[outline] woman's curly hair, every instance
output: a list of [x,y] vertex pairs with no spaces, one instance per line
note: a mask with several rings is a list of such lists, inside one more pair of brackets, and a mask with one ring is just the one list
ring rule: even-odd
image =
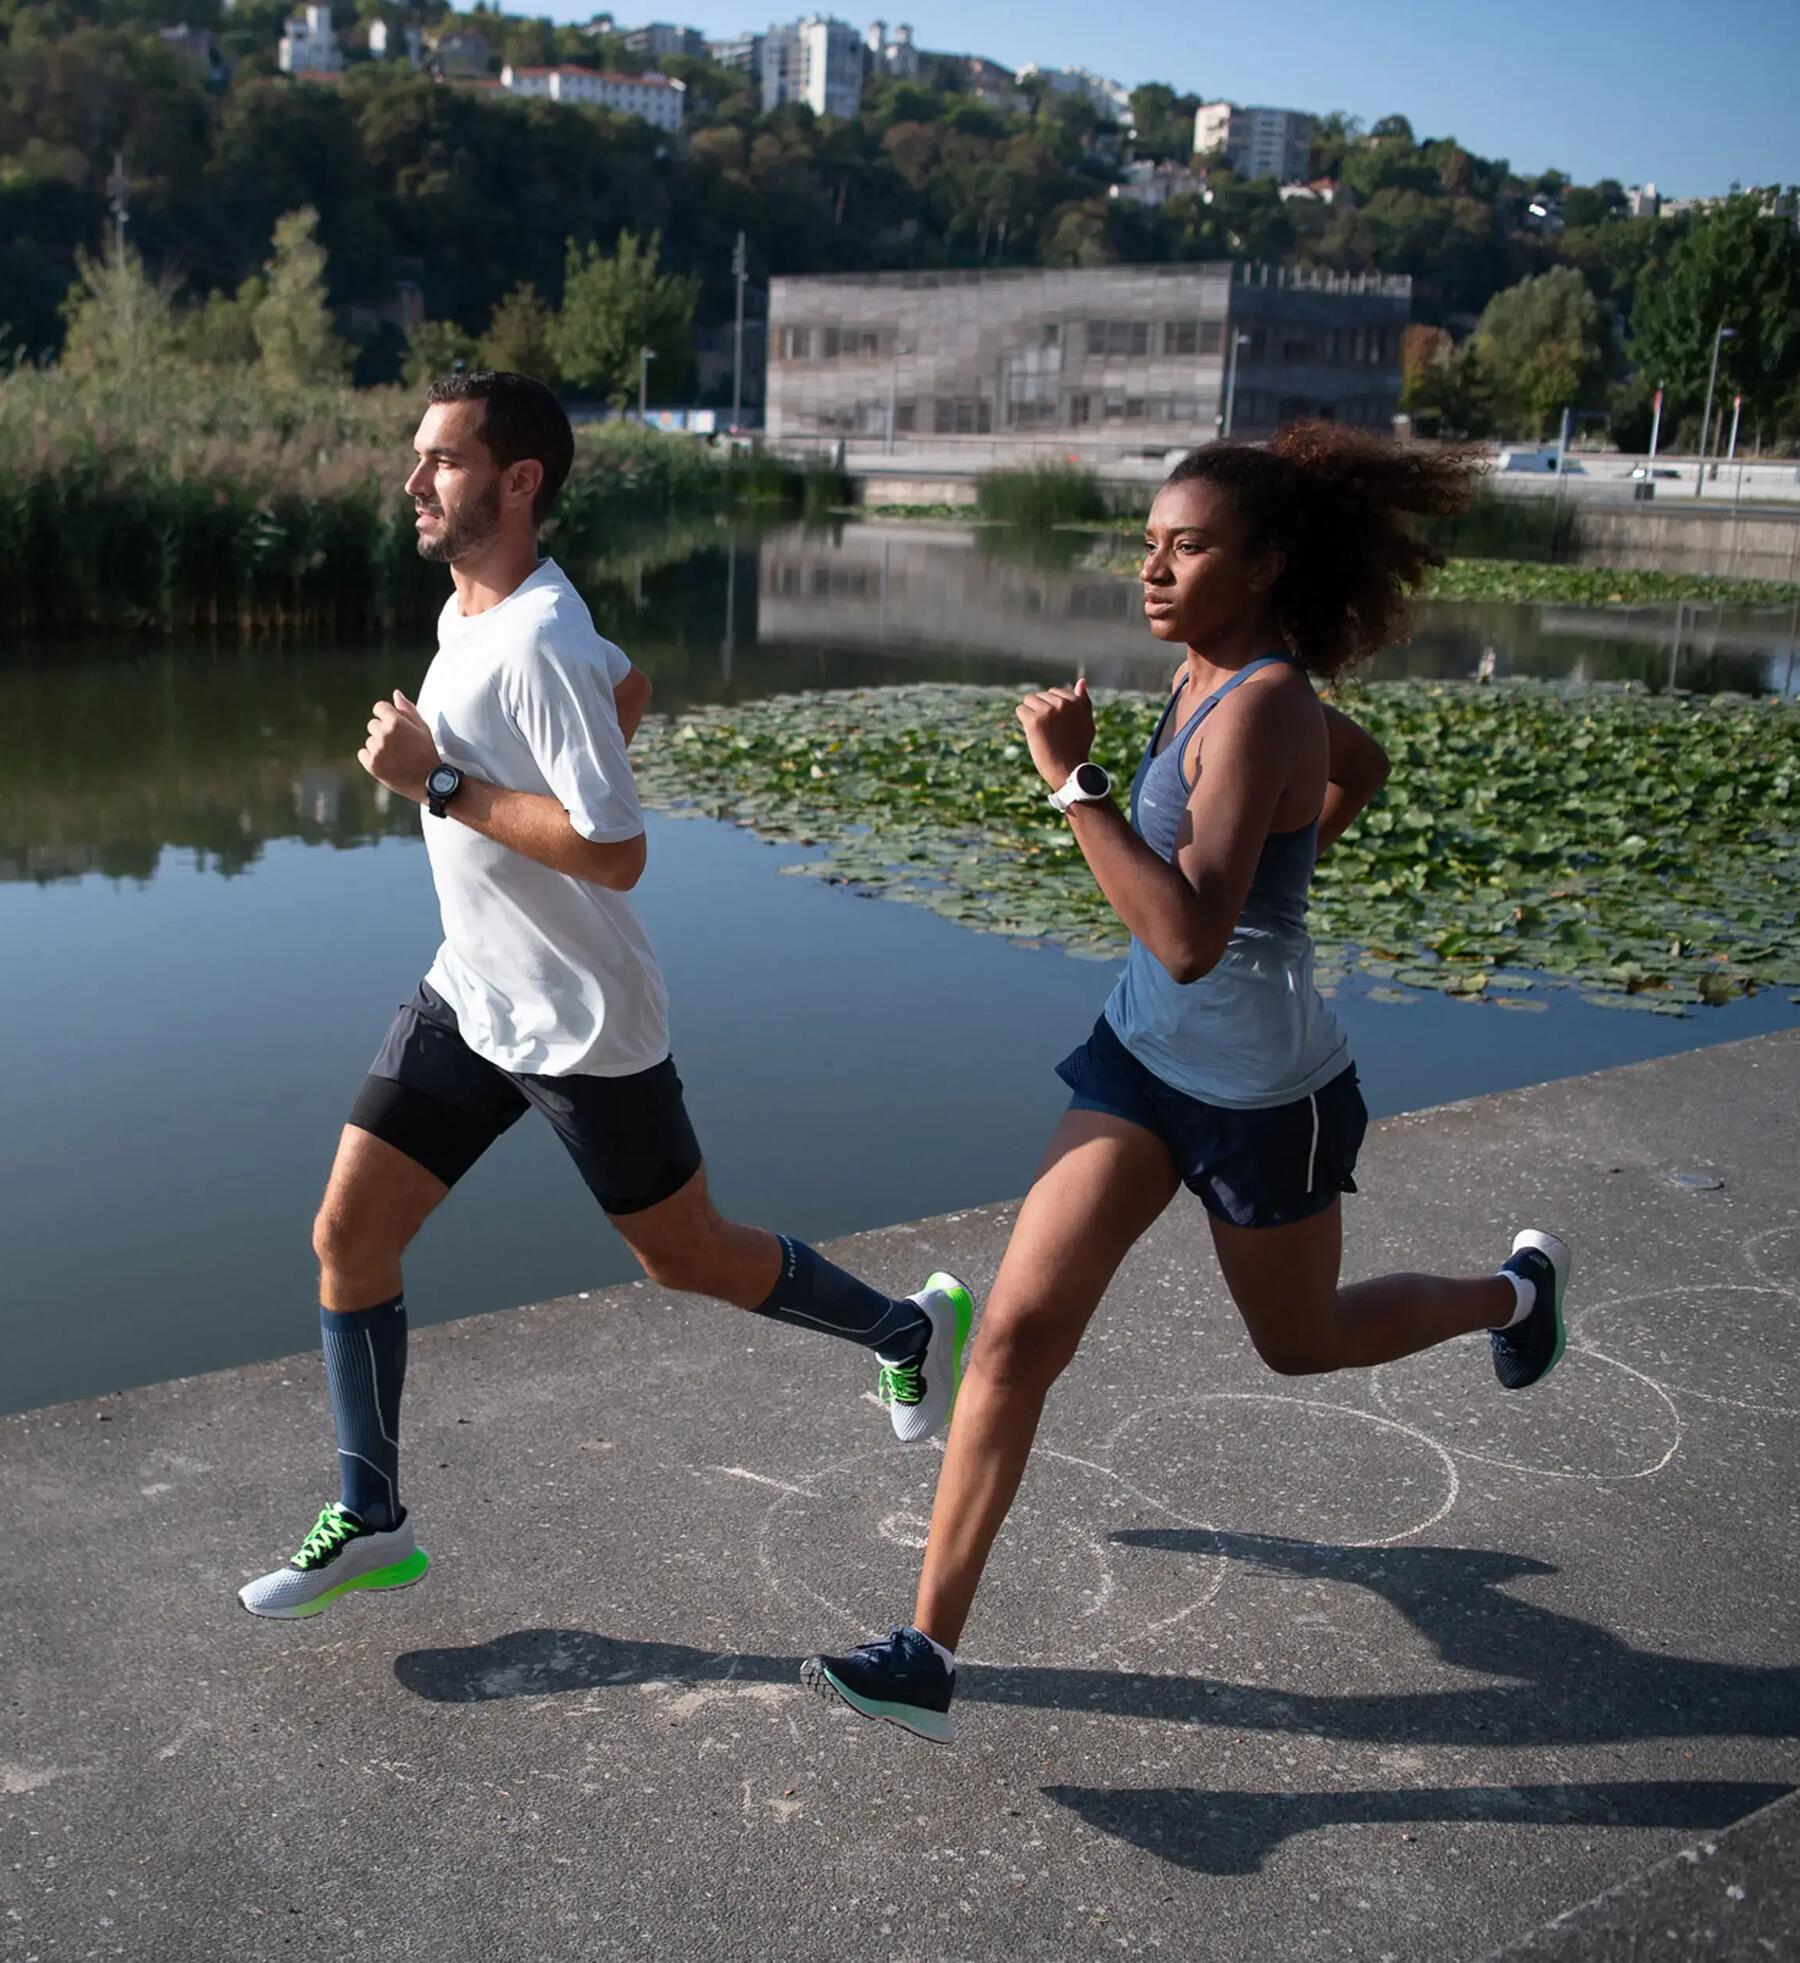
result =
[[1406,517],[1456,515],[1468,507],[1485,460],[1474,450],[1405,444],[1331,422],[1309,420],[1289,424],[1263,446],[1227,440],[1204,446],[1183,459],[1166,480],[1169,485],[1197,481],[1217,486],[1246,524],[1251,551],[1279,549],[1287,561],[1269,596],[1287,647],[1307,669],[1326,678],[1408,635],[1411,596],[1444,555],[1416,535]]

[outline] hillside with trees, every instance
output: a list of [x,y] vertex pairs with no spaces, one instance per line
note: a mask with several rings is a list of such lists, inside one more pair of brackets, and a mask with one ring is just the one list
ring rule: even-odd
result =
[[[98,360],[93,292],[119,250],[109,211],[115,155],[123,159],[129,246],[145,300],[132,325],[193,360],[391,382],[455,353],[527,361],[585,389],[625,393],[612,331],[564,314],[567,292],[602,294],[623,251],[665,399],[681,386],[688,332],[731,319],[731,244],[747,233],[752,281],[799,273],[1242,259],[1412,275],[1415,299],[1406,396],[1422,428],[1453,434],[1536,428],[1565,402],[1613,412],[1621,439],[1641,442],[1656,381],[1671,390],[1666,442],[1697,419],[1714,323],[1743,319],[1724,372],[1746,399],[1746,442],[1800,435],[1800,241],[1765,193],[1684,218],[1632,217],[1621,185],[1525,174],[1388,116],[1366,129],[1341,114],[1317,120],[1309,175],[1333,195],[1293,197],[1206,160],[1203,186],[1152,207],[1113,194],[1129,157],[1187,163],[1196,97],[1153,82],[1132,95],[1133,137],[1080,101],[1026,85],[1011,112],[960,92],[957,64],[927,58],[916,81],[870,80],[858,118],[825,120],[792,103],[765,115],[747,77],[689,58],[660,64],[686,87],[687,128],[674,137],[632,117],[529,98],[367,57],[369,27],[476,30],[500,61],[638,68],[613,36],[539,20],[356,0],[333,10],[350,65],[329,82],[278,75],[274,52],[286,7],[259,0],[0,0],[0,324],[11,361]],[[180,24],[210,33],[230,72],[210,74],[158,32]],[[429,324],[407,340],[396,295],[415,288]],[[329,317],[302,303],[312,279]]]

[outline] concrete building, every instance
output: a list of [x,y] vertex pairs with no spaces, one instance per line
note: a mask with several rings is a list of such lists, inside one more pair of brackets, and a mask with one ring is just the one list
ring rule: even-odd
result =
[[717,66],[736,72],[746,73],[761,81],[763,53],[766,38],[763,34],[747,32],[727,39],[709,40],[706,44],[706,56]]
[[406,59],[415,69],[423,64],[423,39],[421,29],[411,24],[395,30],[383,19],[378,18],[369,25],[368,44],[370,55],[379,60]]
[[1047,84],[1054,94],[1075,96],[1088,103],[1103,119],[1131,126],[1130,91],[1122,84],[1082,68],[1068,69],[1045,68],[1035,64],[1028,64],[1017,72],[1017,80],[1022,83],[1035,78]]
[[329,5],[311,4],[287,20],[278,44],[278,67],[283,74],[339,74],[344,68],[343,50],[336,37]]
[[1236,175],[1249,178],[1272,177],[1280,184],[1306,180],[1311,140],[1311,118],[1304,113],[1263,107],[1242,107],[1225,101],[1200,105],[1195,118],[1194,150],[1199,156],[1223,152]]
[[501,85],[508,93],[545,98],[562,103],[595,106],[617,113],[640,116],[655,127],[678,132],[683,125],[685,90],[684,84],[656,74],[610,74],[578,67],[516,67],[509,65],[502,69]]
[[767,31],[762,50],[762,105],[765,113],[789,101],[806,102],[818,116],[850,118],[859,113],[867,50],[862,35],[851,25],[835,18],[814,15]]
[[920,67],[920,53],[915,43],[912,26],[905,24],[896,26],[890,38],[886,22],[876,20],[871,23],[864,36],[870,70],[889,78],[910,80],[917,77]]
[[1155,209],[1174,196],[1202,196],[1205,190],[1205,179],[1186,166],[1140,159],[1121,166],[1120,181],[1109,187],[1109,197],[1116,201],[1131,202]]
[[659,60],[674,56],[704,57],[708,48],[705,36],[698,30],[663,22],[657,22],[625,30],[620,37],[626,53],[652,60]]
[[473,29],[425,37],[425,46],[431,57],[430,67],[442,78],[452,80],[479,80],[489,76],[491,58],[489,45],[484,35]]
[[1181,446],[1212,438],[1226,413],[1228,347],[1239,336],[1233,432],[1254,437],[1309,414],[1387,431],[1399,402],[1401,337],[1410,317],[1411,281],[1403,276],[1343,275],[1221,262],[1189,265],[776,278],[770,285],[768,430],[777,441],[895,440],[909,449],[949,438],[1041,439],[1059,454],[1109,455]]

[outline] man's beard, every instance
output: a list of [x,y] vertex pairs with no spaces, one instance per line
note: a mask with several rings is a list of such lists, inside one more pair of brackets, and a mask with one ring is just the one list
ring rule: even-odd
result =
[[480,551],[492,541],[500,528],[500,490],[497,481],[484,493],[471,510],[455,521],[440,511],[442,527],[437,536],[417,535],[417,549],[420,557],[430,562],[451,563]]

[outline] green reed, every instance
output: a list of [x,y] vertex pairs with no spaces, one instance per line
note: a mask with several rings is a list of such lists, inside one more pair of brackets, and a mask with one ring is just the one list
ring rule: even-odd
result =
[[[216,629],[245,635],[278,630],[350,636],[432,618],[443,601],[443,572],[417,558],[411,508],[402,491],[419,403],[405,390],[272,392],[175,375],[127,385],[76,385],[57,375],[23,370],[0,381],[0,626],[36,632]],[[753,503],[799,505],[807,489],[800,471],[764,459],[715,452],[690,439],[620,423],[577,429],[576,462],[545,538],[549,548],[572,565],[616,554],[624,532]]]

